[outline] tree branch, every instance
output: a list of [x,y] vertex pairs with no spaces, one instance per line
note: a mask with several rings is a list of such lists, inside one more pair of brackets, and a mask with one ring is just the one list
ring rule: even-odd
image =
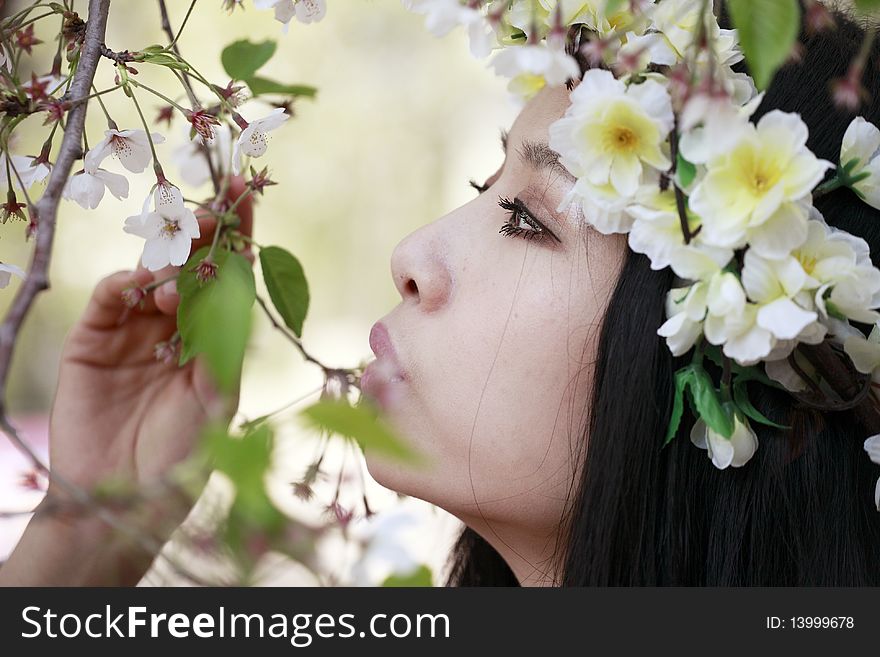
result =
[[87,104],[77,102],[89,95],[99,59],[106,29],[110,0],[89,0],[89,13],[81,56],[69,93],[74,106],[69,113],[63,139],[44,194],[38,202],[35,209],[37,228],[36,242],[27,277],[21,286],[0,328],[0,417],[5,416],[5,403],[8,380],[16,339],[27,314],[39,293],[49,288],[48,269],[50,263],[60,197],[75,160],[81,156],[81,147]]

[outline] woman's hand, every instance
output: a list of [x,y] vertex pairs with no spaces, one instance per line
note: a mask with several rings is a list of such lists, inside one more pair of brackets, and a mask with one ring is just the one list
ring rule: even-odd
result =
[[[172,467],[190,455],[206,422],[217,418],[227,422],[237,406],[237,393],[232,400],[219,394],[201,357],[179,368],[176,357],[165,363],[155,356],[156,344],[169,340],[176,330],[176,311],[179,300],[172,281],[162,285],[146,297],[143,307],[128,309],[121,298],[125,288],[143,286],[169,278],[180,269],[170,267],[155,273],[142,269],[112,274],[99,283],[82,317],[68,334],[61,360],[58,383],[50,421],[50,460],[52,472],[45,506],[70,498],[60,481],[91,490],[99,483],[116,480],[141,487],[159,484]],[[96,549],[105,539],[107,530],[94,519],[84,519],[81,526],[90,528],[77,541],[91,541]],[[216,226],[213,217],[199,217],[201,238],[193,243],[192,252],[210,243]],[[237,205],[241,232],[250,234],[252,223],[250,198]],[[246,191],[241,179],[234,179],[229,192],[230,202]],[[42,569],[46,564],[22,563],[19,567]],[[105,583],[102,575],[96,572],[93,583]],[[174,518],[173,525],[183,520],[185,512]],[[16,579],[31,579],[24,573],[18,572]],[[4,571],[13,566],[14,554]],[[60,524],[80,522],[67,519]],[[168,536],[158,536],[160,543]]]

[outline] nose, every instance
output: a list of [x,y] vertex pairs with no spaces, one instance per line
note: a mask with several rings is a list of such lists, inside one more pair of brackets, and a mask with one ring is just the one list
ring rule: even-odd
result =
[[416,303],[423,312],[433,312],[444,306],[450,298],[452,285],[452,278],[449,268],[446,248],[430,224],[415,231],[399,242],[393,251],[391,259],[391,271],[394,282],[404,302]]

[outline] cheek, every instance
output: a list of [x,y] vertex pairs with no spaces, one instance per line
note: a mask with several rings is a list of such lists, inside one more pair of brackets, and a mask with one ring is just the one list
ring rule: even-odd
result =
[[373,463],[373,469],[396,489],[408,485],[410,494],[425,497],[462,517],[477,512],[475,498],[483,515],[533,524],[557,518],[572,479],[587,417],[595,351],[595,338],[602,308],[584,259],[567,257],[535,245],[501,242],[504,248],[464,267],[456,296],[444,316],[434,318],[416,338],[425,346],[418,352],[424,373],[418,382],[417,398],[403,419],[410,440],[431,457],[433,468],[416,479],[401,468]]

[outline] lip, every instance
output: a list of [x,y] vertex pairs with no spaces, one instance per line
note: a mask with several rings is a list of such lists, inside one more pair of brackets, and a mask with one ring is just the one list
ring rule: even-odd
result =
[[377,402],[380,407],[387,408],[394,397],[396,388],[407,379],[405,373],[400,365],[396,351],[386,326],[381,322],[377,322],[371,329],[369,339],[369,345],[377,358],[365,368],[360,381],[362,392]]

